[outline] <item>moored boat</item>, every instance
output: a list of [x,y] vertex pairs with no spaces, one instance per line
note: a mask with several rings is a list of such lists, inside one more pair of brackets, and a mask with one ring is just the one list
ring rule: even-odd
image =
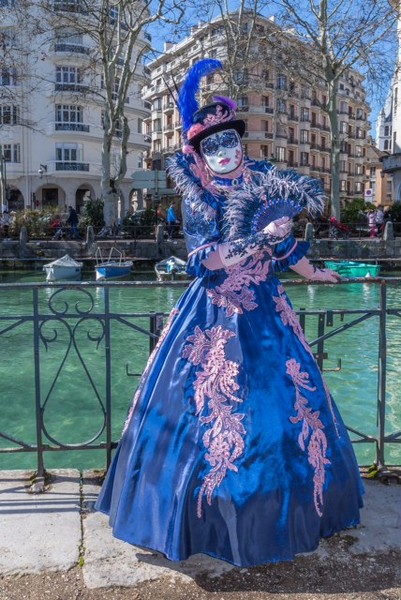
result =
[[344,277],[356,278],[361,277],[378,277],[380,273],[381,269],[381,265],[364,263],[360,262],[352,261],[325,261],[325,266],[330,269],[336,272],[340,275]]
[[182,280],[189,279],[188,273],[186,271],[186,262],[179,258],[174,256],[169,257],[155,264],[155,270],[158,280],[161,281]]
[[96,281],[115,279],[127,276],[131,273],[133,263],[132,260],[126,260],[124,254],[116,248],[111,248],[107,259],[103,258],[100,248],[97,248],[96,255],[96,263],[95,267]]
[[67,254],[66,255],[43,266],[43,269],[46,273],[46,281],[52,282],[62,280],[79,280],[81,277],[81,270],[83,266],[82,262],[75,261],[75,260]]

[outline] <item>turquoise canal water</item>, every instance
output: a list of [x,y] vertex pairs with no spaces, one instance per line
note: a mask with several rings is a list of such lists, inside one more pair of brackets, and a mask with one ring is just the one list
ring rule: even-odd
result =
[[[95,319],[81,323],[75,318],[74,342],[66,356],[66,349],[72,338],[67,323],[62,320],[50,320],[42,329],[42,341],[40,345],[40,379],[42,400],[45,404],[45,425],[50,438],[66,444],[79,444],[91,440],[101,428],[103,418],[100,403],[105,397],[105,381],[104,364],[105,348],[102,325]],[[0,317],[9,317],[8,323],[0,322],[0,359],[1,396],[0,431],[15,438],[32,444],[36,443],[34,412],[35,401],[34,354],[32,324],[27,322],[3,331],[8,325],[16,323],[15,315],[24,314],[32,315],[32,291],[24,289],[10,289],[2,287],[0,291]],[[132,313],[169,312],[183,292],[182,288],[163,287],[147,288],[113,286],[110,290],[110,312],[124,317],[111,323],[112,403],[112,438],[118,439],[133,394],[149,354],[149,341],[143,333],[126,325],[126,321],[148,330],[149,320],[143,316],[133,320]],[[362,432],[375,435],[377,429],[378,321],[375,316],[328,340],[324,346],[328,356],[324,363],[325,377],[347,425]],[[355,283],[335,286],[287,286],[287,291],[296,309],[373,309],[379,307],[379,285]],[[388,359],[386,406],[386,432],[390,433],[401,430],[401,339],[400,316],[388,316]],[[73,311],[100,313],[104,310],[105,293],[101,287],[94,287],[85,291],[67,290],[53,296],[51,304],[55,311],[79,314]],[[98,450],[45,452],[46,468],[102,468],[105,463],[105,451]],[[24,453],[0,453],[0,469],[36,468],[36,454]],[[44,281],[42,273],[0,273],[0,283]],[[355,444],[359,464],[370,464],[375,456],[373,444]],[[48,303],[55,289],[39,288],[39,309],[42,313],[52,315]],[[401,444],[389,444],[385,451],[388,464],[401,464]],[[388,285],[388,308],[401,308],[400,287]],[[316,337],[316,321],[308,318],[306,331],[309,341]],[[334,329],[356,317],[334,316]],[[11,442],[0,439],[0,448],[12,447]],[[154,277],[139,275],[144,280]]]

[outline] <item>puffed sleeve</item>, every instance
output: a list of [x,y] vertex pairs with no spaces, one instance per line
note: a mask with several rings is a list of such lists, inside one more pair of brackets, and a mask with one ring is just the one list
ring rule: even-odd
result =
[[290,267],[294,265],[305,256],[309,248],[309,242],[298,242],[293,235],[291,235],[274,247],[274,251],[272,259],[273,270],[276,272],[282,272],[287,271]]
[[220,231],[216,209],[206,202],[193,201],[190,197],[184,197],[182,203],[183,229],[185,237],[188,254],[187,271],[190,275],[200,277],[206,273],[207,269],[201,262],[207,259],[210,253],[215,250],[220,239]]

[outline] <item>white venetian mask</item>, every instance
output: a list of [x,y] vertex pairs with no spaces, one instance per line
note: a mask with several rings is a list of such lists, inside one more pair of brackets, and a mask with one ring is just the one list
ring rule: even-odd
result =
[[243,149],[240,137],[236,130],[232,129],[228,129],[210,135],[200,142],[201,152],[204,159],[210,170],[214,173],[222,175],[230,173],[239,167],[243,158]]

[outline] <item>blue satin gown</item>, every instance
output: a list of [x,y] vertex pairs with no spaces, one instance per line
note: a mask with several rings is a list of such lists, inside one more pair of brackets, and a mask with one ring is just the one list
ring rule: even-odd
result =
[[157,346],[147,365],[133,400],[119,445],[97,502],[97,509],[109,515],[114,536],[134,545],[160,551],[170,560],[181,561],[196,553],[203,553],[244,567],[294,559],[295,554],[315,550],[320,539],[359,523],[362,488],[354,452],[341,418],[315,361],[287,295],[275,273],[296,263],[305,253],[306,247],[291,237],[276,246],[260,251],[231,268],[209,272],[201,263],[224,237],[225,195],[204,193],[182,185],[184,227],[189,253],[188,270],[195,278],[172,312]]

